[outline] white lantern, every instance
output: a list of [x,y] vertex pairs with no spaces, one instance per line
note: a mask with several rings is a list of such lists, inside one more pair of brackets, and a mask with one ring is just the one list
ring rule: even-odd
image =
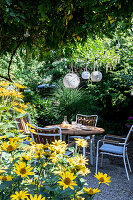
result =
[[131,96],[133,96],[133,88],[131,88]]
[[73,73],[70,73],[66,74],[63,80],[63,83],[66,88],[77,88],[78,87],[80,83],[80,78],[76,75],[78,74]]
[[83,74],[81,75],[83,79],[89,79],[90,78],[90,74],[89,71],[85,71],[81,73]]
[[93,71],[91,74],[91,79],[93,82],[97,82],[101,81],[102,77],[102,73],[99,71]]

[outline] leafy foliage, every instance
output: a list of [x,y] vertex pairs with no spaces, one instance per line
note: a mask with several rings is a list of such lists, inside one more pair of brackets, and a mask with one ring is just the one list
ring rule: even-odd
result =
[[120,22],[120,29],[124,31],[131,27],[132,21],[132,10],[133,4],[132,0],[122,1],[124,0],[95,0],[71,1],[67,0],[59,1],[55,0],[25,1],[20,0],[16,1],[6,0],[1,0],[0,5],[1,11],[0,20],[1,18],[0,31],[1,38],[0,42],[1,50],[1,54],[5,54],[5,52],[12,52],[21,40],[24,47],[40,46],[39,47],[46,50],[53,49],[61,47],[68,42],[73,41],[73,38],[81,39],[85,40],[88,34],[93,35],[101,35],[106,34],[110,36]]

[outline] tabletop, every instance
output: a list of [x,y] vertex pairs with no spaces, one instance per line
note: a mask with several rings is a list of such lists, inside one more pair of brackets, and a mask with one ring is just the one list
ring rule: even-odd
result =
[[[66,128],[61,127],[61,124],[57,125],[51,125],[52,128],[52,126],[56,126],[60,127],[62,131],[62,135],[66,135],[79,136],[99,135],[103,134],[105,130],[104,129],[99,127],[87,126],[84,128],[80,127],[82,128],[78,128],[77,126],[73,127],[70,125],[70,127]],[[50,127],[50,126],[46,126],[49,127]]]

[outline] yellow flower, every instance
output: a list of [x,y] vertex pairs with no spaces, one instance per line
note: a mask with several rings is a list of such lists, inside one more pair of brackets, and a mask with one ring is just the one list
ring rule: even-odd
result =
[[31,179],[27,180],[27,183],[31,184],[36,185],[39,187],[43,187],[43,185],[45,182],[46,181],[42,181],[41,184],[37,177],[34,177],[34,180]]
[[47,162],[45,163],[43,163],[43,167],[45,167],[50,163]]
[[29,127],[30,127],[34,129],[35,127],[29,123],[27,121],[26,125]]
[[15,86],[19,88],[24,88],[26,87],[22,85],[17,83],[14,83]]
[[50,144],[48,148],[49,150],[57,153],[58,154],[65,154],[65,151],[67,147],[67,145],[64,141],[60,140],[54,140],[56,141],[51,143],[53,144]]
[[81,39],[80,36],[77,36],[77,39],[80,40]]
[[66,172],[66,168],[59,164],[58,165],[55,169],[54,172],[54,174],[60,174],[58,175],[65,173]]
[[45,197],[42,198],[42,197],[41,193],[37,198],[37,194],[35,194],[34,197],[31,195],[30,194],[30,199],[28,200],[45,200]]
[[7,137],[5,134],[4,136],[0,136],[0,140],[8,138]]
[[26,200],[27,199],[28,200],[28,195],[29,197],[28,191],[23,191],[17,192],[16,190],[15,194],[11,195],[11,200]]
[[23,162],[25,162],[31,160],[31,153],[27,153],[29,154],[24,154],[20,156],[22,157],[18,158]]
[[8,138],[10,143],[22,142],[21,141],[23,140],[18,137],[14,137],[12,138]]
[[99,184],[104,183],[108,185],[110,185],[107,183],[111,182],[110,177],[111,179],[110,175],[108,178],[107,175],[108,174],[105,174],[98,172],[98,174],[95,173],[94,177],[95,177],[99,180]]
[[15,109],[16,111],[21,113],[24,114],[26,113],[26,111],[20,108],[16,107],[14,107],[14,111]]
[[[86,199],[80,196],[78,196],[79,192],[76,194],[76,200],[84,200]],[[75,198],[74,198],[70,200],[75,200]],[[81,192],[81,194],[82,194],[82,193]]]
[[31,141],[32,141],[32,138],[28,136],[27,135],[26,140]]
[[88,143],[87,140],[79,138],[75,138],[76,141],[75,141],[79,147],[87,147]]
[[85,166],[79,170],[79,174],[83,175],[84,176],[90,173],[91,173],[90,169],[86,168],[86,166]]
[[59,182],[58,180],[59,185],[63,186],[63,190],[64,190],[69,187],[73,190],[74,190],[74,187],[72,186],[77,186],[77,185],[76,181],[73,181],[76,177],[74,174],[66,171],[66,172],[61,173],[60,175],[61,177]]
[[108,18],[108,19],[110,22],[111,25],[115,20],[111,18],[111,17],[106,14]]
[[44,153],[43,153],[46,158],[51,156],[51,151],[44,151]]
[[10,91],[9,95],[13,97],[19,98],[23,98],[24,97],[21,92],[17,92],[14,90],[12,91]]
[[34,154],[34,157],[39,160],[43,157],[44,151],[42,150],[37,149]]
[[62,145],[62,146],[66,145],[65,141],[59,140],[54,140],[56,141],[51,143],[55,146],[59,146]]
[[0,173],[2,173],[6,171],[2,169],[1,170],[0,168]]
[[1,88],[0,87],[1,96],[10,96],[11,92],[9,89]]
[[0,180],[3,181],[11,181],[13,177],[9,175],[8,176],[4,175],[2,176],[0,176]]
[[54,153],[53,152],[49,158],[53,163],[57,163],[59,160],[59,154]]
[[22,103],[19,103],[19,106],[23,108],[28,108],[28,106]]
[[1,146],[2,144],[1,148],[5,151],[9,152],[10,153],[15,150],[17,149],[18,145],[17,146],[16,141],[9,141],[9,143],[5,142],[2,143]]
[[21,176],[22,177],[27,177],[27,179],[29,175],[35,175],[33,174],[35,173],[30,171],[34,168],[30,166],[32,165],[29,165],[27,167],[25,162],[24,162],[19,162],[17,163],[19,164],[15,163],[15,167],[16,167],[14,171],[16,172],[16,174]]
[[75,159],[77,163],[83,165],[83,164],[87,164],[88,163],[88,159],[84,158],[84,156],[82,155],[78,155],[80,156],[76,156]]
[[55,152],[57,154],[65,154],[66,147],[64,146],[65,147],[61,146],[54,146],[50,145],[48,148],[49,150]]
[[84,188],[85,193],[89,194],[90,195],[94,195],[99,192],[100,192],[100,189],[96,188],[97,189],[93,188],[95,189],[89,188]]
[[2,81],[1,83],[0,81],[0,86],[1,86],[5,87],[10,85],[11,84],[4,81]]

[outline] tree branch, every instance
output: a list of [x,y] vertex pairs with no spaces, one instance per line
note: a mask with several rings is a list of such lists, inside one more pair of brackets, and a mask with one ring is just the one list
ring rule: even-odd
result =
[[9,78],[4,76],[0,75],[0,77],[8,81],[12,82]]
[[[11,83],[12,81],[10,74],[11,62],[12,64],[13,57],[15,54],[20,45],[22,44],[23,40],[24,39],[21,39],[16,47],[13,52],[10,59],[8,67],[8,79]],[[7,80],[7,79],[6,78],[6,80]]]

